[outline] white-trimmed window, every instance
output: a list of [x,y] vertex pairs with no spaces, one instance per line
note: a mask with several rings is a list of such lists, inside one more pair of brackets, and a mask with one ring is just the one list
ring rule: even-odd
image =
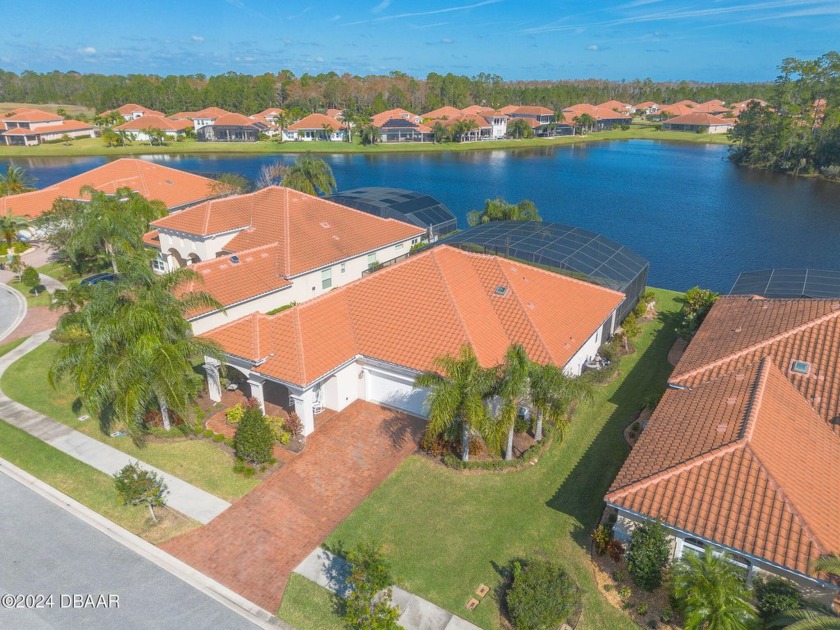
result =
[[403,243],[399,243],[395,245],[395,251],[402,251],[404,246],[404,244]]
[[343,274],[346,272],[346,263],[341,263],[340,266],[340,273]]
[[165,273],[167,270],[166,262],[159,256],[156,256],[151,262],[153,270],[157,273]]
[[322,270],[321,277],[322,289],[325,290],[331,288],[332,284],[331,272],[331,268],[329,268]]
[[[744,572],[744,580],[748,579],[751,569],[751,562],[742,555],[732,552],[720,550],[713,546],[711,546],[713,553],[716,555],[726,554],[726,559],[739,570]],[[681,556],[690,553],[701,555],[705,554],[705,550],[708,545],[700,539],[689,537],[682,540],[682,547]]]

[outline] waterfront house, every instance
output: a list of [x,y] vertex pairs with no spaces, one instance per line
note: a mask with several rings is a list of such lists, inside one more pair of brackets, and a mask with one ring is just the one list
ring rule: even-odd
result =
[[829,606],[838,593],[838,586],[813,570],[812,563],[818,556],[840,552],[840,414],[840,304],[834,299],[768,299],[756,296],[726,296],[718,299],[672,373],[666,391],[604,499],[619,512],[614,534],[624,541],[638,523],[659,519],[673,538],[672,555],[676,559],[687,553],[701,553],[705,547],[728,552],[730,561],[744,570],[749,579],[772,574],[797,582],[807,596]]
[[637,113],[641,113],[641,115],[649,116],[654,115],[658,113],[660,109],[660,105],[658,103],[651,101],[646,101],[637,104],[633,106],[633,112]]
[[168,117],[172,120],[190,120],[192,123],[196,132],[204,126],[213,124],[217,119],[231,113],[223,109],[216,107],[208,107],[198,111],[185,111],[179,112]]
[[629,103],[625,103],[615,100],[610,100],[603,103],[596,105],[596,107],[602,110],[610,110],[621,114],[628,115],[632,114],[634,110],[633,106]]
[[0,117],[0,124],[3,128],[0,132],[0,139],[5,144],[11,146],[32,146],[47,142],[59,141],[69,138],[95,137],[95,130],[93,125],[78,120],[65,120],[63,116],[56,114],[36,109],[23,107],[15,109]]
[[[204,336],[221,344],[229,370],[236,370],[247,376],[247,393],[263,405],[271,403],[296,412],[307,435],[315,429],[314,415],[325,408],[338,411],[359,399],[425,417],[427,391],[413,387],[417,374],[434,368],[434,360],[443,354],[456,355],[466,343],[472,347],[482,367],[498,366],[511,343],[522,343],[532,361],[557,365],[574,375],[598,351],[605,325],[611,321],[625,294],[512,260],[437,246],[275,315],[255,313],[209,331]],[[210,399],[219,400],[221,393],[218,365],[206,360]]]
[[211,123],[200,127],[196,134],[197,140],[201,142],[255,142],[259,140],[261,135],[269,130],[269,125],[237,113],[229,113],[220,116]]
[[714,99],[698,105],[692,109],[693,112],[700,113],[705,113],[715,115],[729,114],[731,108],[726,106],[722,100]]
[[628,114],[623,114],[611,109],[584,103],[569,106],[562,110],[566,121],[574,123],[574,119],[579,117],[585,114],[590,116],[596,121],[595,130],[607,130],[617,125],[624,125],[632,123],[632,116]]
[[140,194],[149,199],[162,201],[171,212],[219,195],[223,192],[216,181],[203,177],[143,160],[128,158],[121,158],[41,189],[16,195],[0,197],[0,214],[11,212],[13,216],[29,219],[35,219],[52,208],[54,202],[59,199],[85,200],[89,197],[80,193],[81,187],[90,186],[107,194],[114,194],[118,189],[127,188]]
[[283,129],[283,139],[294,141],[343,141],[347,140],[348,126],[335,118],[315,112],[301,119]]
[[692,112],[691,113],[665,120],[662,125],[663,130],[716,134],[726,133],[734,126],[736,119],[732,118],[726,119],[706,113]]
[[122,131],[133,140],[143,142],[147,142],[150,140],[149,135],[149,130],[157,130],[162,132],[168,140],[177,140],[184,137],[187,129],[192,129],[193,126],[190,120],[171,120],[164,117],[152,115],[140,116],[142,117],[131,118],[126,122],[113,128],[116,131]]
[[444,106],[421,115],[424,120],[441,120],[451,118],[459,115],[463,112],[457,108],[450,106]]
[[405,255],[426,233],[425,229],[398,220],[381,218],[324,199],[281,187],[269,187],[250,194],[226,197],[197,205],[151,222],[156,233],[149,234],[145,242],[159,250],[162,263],[155,268],[161,272],[188,265],[203,276],[203,287],[223,304],[225,312],[210,308],[193,314],[190,318],[194,331],[200,333],[254,312],[265,312],[288,304],[304,302],[358,278],[369,269]]
[[376,114],[370,118],[371,124],[380,131],[380,142],[386,143],[399,142],[434,142],[434,135],[432,129],[428,125],[423,123],[423,117],[403,109],[397,108]]
[[694,107],[683,104],[672,104],[668,105],[663,105],[653,117],[663,120],[674,117],[686,115],[691,113],[694,111]]
[[139,105],[130,103],[121,106],[113,110],[108,110],[101,113],[100,116],[103,117],[109,116],[110,114],[117,113],[127,121],[130,121],[145,116],[164,117],[165,113],[158,111],[149,109]]

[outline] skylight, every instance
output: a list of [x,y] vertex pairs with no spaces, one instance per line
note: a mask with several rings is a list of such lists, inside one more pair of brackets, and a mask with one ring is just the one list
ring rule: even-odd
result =
[[507,294],[508,288],[507,286],[497,286],[494,292],[497,295],[503,296]]
[[791,365],[790,371],[797,374],[806,375],[810,374],[811,363],[799,360],[794,360]]

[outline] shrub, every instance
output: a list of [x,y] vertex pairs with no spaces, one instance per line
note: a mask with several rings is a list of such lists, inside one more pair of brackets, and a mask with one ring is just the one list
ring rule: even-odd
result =
[[237,426],[234,438],[234,447],[237,457],[252,464],[263,464],[271,459],[275,437],[271,426],[266,422],[265,417],[259,408],[252,407],[247,409]]
[[627,569],[635,584],[644,590],[651,591],[659,587],[663,579],[663,572],[669,561],[671,550],[671,545],[666,531],[662,524],[657,522],[647,522],[637,527],[633,532],[630,539],[627,554]]
[[285,419],[279,416],[265,416],[265,419],[271,428],[275,441],[281,444],[286,444],[291,440],[291,435],[287,429]]
[[630,125],[628,124],[623,124],[619,126],[622,131],[627,131],[630,129]]
[[481,439],[475,437],[471,437],[469,443],[469,454],[474,457],[483,455],[485,452],[484,444]]
[[219,443],[223,442],[225,440],[225,436],[224,435],[220,433],[215,433],[212,438],[214,442]]
[[234,465],[233,470],[234,472],[243,476],[246,478],[252,478],[256,474],[256,470],[252,467],[248,465],[241,460],[237,460],[237,463]]
[[303,425],[296,413],[294,411],[290,413],[288,418],[285,423],[287,430],[292,437],[298,437],[302,433],[303,429]]
[[379,545],[369,542],[362,542],[346,555],[351,572],[346,581],[349,591],[346,601],[344,620],[350,628],[362,630],[397,630],[401,627],[397,623],[400,614],[399,610],[391,605],[392,592],[391,587],[394,581],[389,564],[384,559]]
[[756,606],[762,619],[767,620],[774,616],[790,610],[796,610],[804,608],[804,600],[800,592],[792,582],[781,578],[772,577],[766,580],[757,580],[754,589],[756,600]]
[[203,436],[206,438],[212,438],[214,434],[214,433],[211,429],[207,429],[203,431]]
[[513,566],[513,582],[506,596],[507,606],[511,620],[515,628],[523,630],[557,627],[572,613],[579,603],[579,590],[568,574],[560,565],[541,559],[532,559],[521,563],[515,562]]
[[36,268],[30,266],[26,266],[21,276],[21,282],[26,286],[32,289],[40,285],[40,276]]
[[649,305],[655,301],[655,294],[653,290],[647,287],[640,296],[640,301],[645,303],[645,305]]
[[224,440],[224,444],[229,447],[232,448],[234,447],[234,442],[233,438],[228,438]]
[[138,461],[127,465],[114,475],[116,489],[123,503],[133,505],[148,505],[153,521],[157,521],[153,507],[164,505],[168,491],[166,483],[154,472],[143,468]]
[[618,592],[620,598],[625,601],[629,599],[632,595],[632,590],[627,586],[622,586]]
[[643,318],[647,310],[647,305],[643,302],[639,301],[633,310],[633,314],[638,318]]
[[698,329],[707,314],[719,296],[720,295],[707,289],[702,289],[696,286],[685,292],[683,307],[681,313],[681,321],[679,326],[680,330],[683,335],[689,335]]
[[438,436],[432,437],[425,435],[420,445],[423,450],[435,457],[440,457],[451,451],[451,448],[448,442],[442,437]]
[[622,559],[625,554],[625,549],[621,542],[613,538],[609,543],[607,547],[607,552],[609,556],[613,561],[618,562]]
[[673,611],[669,608],[664,608],[660,613],[659,617],[662,622],[667,624],[671,621],[673,617]]
[[233,406],[229,408],[225,411],[225,416],[227,423],[235,426],[241,421],[245,413],[245,409],[242,403],[238,403]]
[[642,616],[646,615],[648,611],[650,605],[646,602],[641,602],[637,605],[636,609],[636,613]]
[[631,312],[625,319],[622,324],[622,328],[628,339],[633,339],[639,335],[641,331],[641,329],[639,325],[635,314]]
[[592,534],[593,547],[598,556],[602,556],[607,550],[609,545],[613,538],[612,528],[602,523],[598,525]]

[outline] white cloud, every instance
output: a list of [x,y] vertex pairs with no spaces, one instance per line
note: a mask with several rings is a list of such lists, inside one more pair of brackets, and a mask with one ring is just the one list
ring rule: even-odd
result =
[[336,22],[340,20],[341,19],[341,15],[335,15],[327,21],[332,22]]
[[80,54],[88,56],[95,55],[97,51],[94,47],[89,46],[78,49],[78,51]]
[[374,13],[378,13],[383,11],[387,9],[391,4],[391,0],[383,0],[371,10]]
[[586,47],[586,50],[596,52],[599,50],[599,46],[594,44]]
[[321,63],[325,61],[323,57],[321,56],[317,56],[316,58],[315,56],[315,61]]
[[202,43],[205,41],[203,36],[197,35],[193,35],[192,34],[191,39],[193,42]]

